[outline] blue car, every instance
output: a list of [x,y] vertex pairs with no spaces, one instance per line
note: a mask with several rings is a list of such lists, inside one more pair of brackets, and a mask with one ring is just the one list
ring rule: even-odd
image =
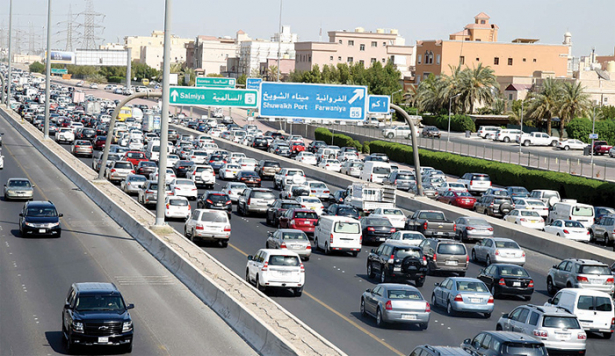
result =
[[439,283],[435,283],[435,287],[432,296],[432,307],[440,306],[446,308],[447,314],[452,315],[458,312],[469,312],[482,313],[486,318],[490,318],[494,308],[494,299],[487,286],[480,280],[475,278],[457,277],[450,277]]

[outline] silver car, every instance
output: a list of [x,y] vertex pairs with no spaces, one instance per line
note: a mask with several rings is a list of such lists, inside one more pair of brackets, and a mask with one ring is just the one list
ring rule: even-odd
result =
[[341,170],[340,173],[355,177],[359,177],[362,171],[364,164],[363,162],[354,160],[355,161],[349,160],[342,164]]
[[4,196],[5,200],[16,199],[22,199],[29,200],[33,199],[34,185],[26,178],[10,178],[4,186]]
[[395,323],[416,324],[422,330],[426,330],[430,319],[431,307],[417,288],[406,284],[383,283],[376,286],[372,289],[368,289],[361,295],[361,313],[363,317],[369,315],[376,318],[376,322],[379,327],[383,327],[388,323]]
[[483,261],[488,265],[495,263],[502,263],[515,264],[523,266],[525,264],[526,254],[514,240],[506,238],[493,237],[495,238],[486,238],[477,242],[471,251],[471,257],[474,262]]
[[494,299],[487,287],[483,282],[475,278],[459,277],[450,277],[445,279],[442,283],[435,283],[435,287],[432,296],[432,306],[441,306],[446,308],[447,314],[453,315],[457,312],[471,312],[482,313],[486,318],[490,318],[494,308]]
[[547,290],[550,295],[554,295],[557,289],[566,288],[577,288],[597,290],[607,293],[613,296],[614,292],[614,287],[613,276],[609,268],[605,263],[595,260],[570,258],[563,261],[557,265],[554,265],[549,271],[547,277]]
[[426,238],[422,233],[415,231],[399,230],[394,233],[388,238],[386,242],[393,240],[401,242],[413,246],[419,246],[421,242]]
[[274,232],[268,232],[268,236],[266,242],[266,249],[287,249],[297,253],[303,260],[308,261],[311,255],[311,244],[307,236],[303,231],[295,229],[279,229]]
[[328,199],[330,194],[330,191],[326,184],[322,182],[318,181],[307,181],[303,184],[309,189],[310,193],[309,196],[318,198],[322,201],[324,201]]
[[135,174],[131,174],[127,176],[125,180],[120,183],[120,187],[125,193],[130,194],[138,194],[139,190],[144,186],[147,180],[144,176]]
[[222,190],[224,192],[231,198],[231,201],[236,203],[238,201],[239,197],[242,193],[247,187],[248,186],[244,183],[236,182],[230,182],[226,184]]
[[456,234],[455,238],[459,238],[463,241],[482,239],[486,238],[493,237],[494,233],[494,229],[485,219],[481,218],[465,216],[456,219],[455,223],[457,227]]

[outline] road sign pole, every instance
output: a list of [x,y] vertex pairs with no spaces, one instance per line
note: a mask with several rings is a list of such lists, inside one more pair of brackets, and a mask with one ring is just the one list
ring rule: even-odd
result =
[[12,72],[11,66],[12,62],[12,18],[13,0],[10,0],[9,14],[9,18],[8,51],[8,71],[7,90],[6,103],[8,110],[12,110],[10,103],[11,99]]
[[407,112],[395,104],[391,103],[390,106],[399,114],[406,120],[411,130],[411,135],[413,151],[413,155],[415,171],[415,175],[417,184],[417,196],[423,196],[423,189],[422,182],[420,178],[421,174],[419,155],[418,139],[416,135],[416,132],[414,124]]
[[129,93],[131,89],[131,81],[132,77],[131,76],[131,48],[127,48],[127,56],[126,75],[126,88]]
[[50,89],[51,61],[51,4],[51,0],[48,0],[48,7],[47,30],[47,44],[46,61],[45,94],[44,134],[44,139],[49,139],[49,132],[50,110]]
[[156,210],[156,226],[165,226],[165,207],[164,203],[166,190],[166,170],[168,142],[168,121],[170,81],[170,66],[171,26],[171,14],[172,0],[165,0],[164,44],[163,67],[162,99],[160,151],[158,166],[158,186]]

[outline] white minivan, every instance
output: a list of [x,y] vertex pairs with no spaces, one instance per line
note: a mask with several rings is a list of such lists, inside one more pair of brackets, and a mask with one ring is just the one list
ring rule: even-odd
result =
[[380,161],[366,161],[364,165],[360,175],[360,179],[365,180],[369,182],[374,182],[381,183],[388,177],[391,172],[391,166],[389,163]]
[[550,224],[554,221],[559,219],[566,220],[573,220],[578,221],[587,228],[591,227],[594,222],[595,211],[593,205],[582,204],[572,199],[565,199],[557,203],[556,203],[550,208],[548,218],[548,224]]
[[352,218],[340,216],[321,216],[315,228],[314,236],[315,248],[324,250],[325,254],[330,254],[335,251],[344,252],[351,252],[355,258],[361,250],[362,244],[362,229],[359,221]]
[[573,288],[566,288],[557,292],[553,298],[549,299],[545,306],[555,306],[564,308],[569,312],[576,315],[582,327],[585,331],[600,332],[605,339],[610,339],[615,329],[615,309],[612,298],[606,293],[589,289]]

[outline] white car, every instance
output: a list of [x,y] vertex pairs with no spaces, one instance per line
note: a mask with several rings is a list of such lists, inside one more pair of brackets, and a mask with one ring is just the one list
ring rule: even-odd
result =
[[302,151],[293,158],[297,161],[304,163],[304,164],[315,165],[317,164],[317,160],[316,155],[310,152]]
[[258,162],[258,161],[252,158],[241,158],[237,163],[241,168],[242,171],[254,171]]
[[614,147],[610,149],[609,152],[609,157],[614,158],[615,158],[615,147]]
[[[166,171],[165,180],[165,184],[170,184],[176,177],[175,173],[171,168],[167,168]],[[150,173],[150,175],[149,179],[158,182],[158,178],[159,174],[158,169],[153,173]]]
[[235,152],[231,152],[229,156],[230,162],[233,163],[238,163],[240,159],[244,158],[248,158],[247,157],[244,153]]
[[516,224],[526,227],[541,230],[545,227],[545,220],[540,216],[538,212],[534,210],[522,209],[513,209],[510,213],[504,216],[504,220]]
[[201,185],[206,185],[209,189],[213,189],[216,179],[214,170],[211,166],[207,165],[194,165],[191,170],[186,172],[186,178],[192,181],[196,184]]
[[563,220],[559,219],[552,222],[552,224],[544,227],[544,231],[551,234],[562,237],[572,240],[585,242],[589,242],[591,237],[590,232],[583,224],[577,221],[571,220]]
[[406,217],[401,209],[395,208],[376,208],[370,215],[370,217],[374,217],[387,218],[396,229],[404,229],[406,221]]
[[300,169],[290,168],[283,168],[275,174],[273,179],[274,183],[274,188],[279,189],[284,189],[286,185],[291,184],[302,184],[306,181],[306,177],[304,172]]
[[583,150],[586,146],[587,148],[587,144],[579,140],[573,139],[569,139],[564,141],[559,141],[557,146],[559,149],[568,150]]
[[170,184],[171,190],[174,196],[181,196],[193,199],[194,201],[198,195],[198,190],[195,184],[195,182],[189,179],[179,179],[175,178]]
[[242,193],[247,187],[248,186],[244,183],[238,182],[229,182],[223,187],[222,191],[228,195],[230,197],[231,201],[236,203],[238,201],[239,197]]
[[523,266],[526,261],[526,254],[514,240],[506,238],[490,237],[477,241],[475,245],[472,247],[471,254],[472,260],[476,262],[483,261],[488,265],[495,263],[504,263],[515,264]]
[[340,172],[341,170],[341,162],[336,159],[322,159],[318,166],[326,170],[336,172]]
[[227,247],[231,232],[231,224],[227,212],[221,210],[205,209],[195,209],[188,220],[185,222],[184,229],[184,235],[192,241],[195,242],[204,239],[217,242],[223,247]]
[[284,189],[280,192],[280,198],[285,199],[293,199],[293,189],[296,193],[298,188],[299,189],[306,192],[308,197],[309,195],[309,189],[305,186],[305,182],[304,184],[290,184],[286,185]]
[[74,141],[75,137],[73,132],[71,128],[61,128],[56,132],[55,137],[55,141],[59,143],[71,143]]
[[441,185],[437,190],[438,194],[441,195],[445,192],[447,191],[462,192],[466,192],[468,191],[465,185],[461,183],[455,182],[445,182],[441,184]]
[[174,166],[176,162],[180,160],[180,158],[178,155],[172,154],[168,154],[167,157],[167,161],[166,165],[169,169],[170,168]]
[[98,85],[96,83],[92,83],[89,87],[91,89],[98,89]]
[[191,211],[191,207],[189,202],[187,198],[179,196],[167,196],[165,199],[165,219],[174,218],[186,220],[190,217]]
[[132,138],[129,143],[127,147],[131,150],[138,151],[142,151],[144,147],[144,145],[142,140],[137,138]]
[[414,246],[419,246],[421,242],[426,238],[422,233],[415,231],[402,230],[398,230],[389,237],[386,241],[387,242],[391,241],[402,242],[402,243]]
[[209,142],[207,143],[203,143],[202,146],[202,150],[203,150],[209,155],[213,153],[217,150],[219,149],[218,145],[214,143]]
[[192,150],[187,156],[187,160],[193,161],[195,164],[199,165],[205,164],[206,160],[207,160],[208,154],[206,151],[202,150]]
[[293,289],[295,296],[301,296],[305,281],[305,269],[300,257],[296,252],[285,249],[261,249],[253,256],[249,254],[246,269],[246,281],[255,285],[258,290],[264,292],[269,288]]
[[4,156],[2,155],[0,155],[0,169],[3,169],[4,167]]
[[302,184],[309,190],[309,196],[318,198],[322,201],[329,199],[331,193],[329,189],[325,183],[320,181],[315,181],[309,180]]
[[515,208],[517,209],[536,210],[541,217],[545,218],[548,216],[549,210],[548,206],[545,203],[538,199],[526,198],[518,198],[514,197],[512,198]]
[[232,180],[236,179],[238,172],[242,170],[240,165],[231,163],[225,163],[219,170],[219,178],[223,180]]
[[324,205],[323,204],[318,198],[312,197],[300,196],[302,197],[297,197],[296,200],[300,203],[302,208],[306,209],[310,209],[317,213],[319,216],[323,214],[324,209]]

